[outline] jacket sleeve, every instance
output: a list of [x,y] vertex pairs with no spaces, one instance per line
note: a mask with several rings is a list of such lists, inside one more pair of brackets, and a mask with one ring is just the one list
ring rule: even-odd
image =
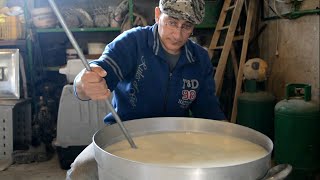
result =
[[213,77],[213,67],[209,59],[208,55],[204,55],[202,61],[206,62],[204,66],[202,66],[204,70],[202,76],[203,76],[203,80],[199,91],[197,94],[196,100],[191,104],[191,109],[193,117],[194,117],[219,120],[226,120],[226,118],[223,112],[220,107],[220,105],[218,99],[215,95],[215,83]]
[[136,66],[137,60],[136,55],[137,57],[137,42],[136,37],[133,33],[137,30],[130,30],[121,34],[117,37],[110,43],[106,47],[103,53],[99,59],[91,62],[89,62],[101,66],[107,72],[107,76],[105,78],[107,83],[110,90],[113,91],[117,85],[119,81],[123,81],[126,77],[132,75],[133,72]]

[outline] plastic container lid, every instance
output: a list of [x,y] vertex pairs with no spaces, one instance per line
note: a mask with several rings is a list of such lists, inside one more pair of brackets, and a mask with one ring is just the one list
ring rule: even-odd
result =
[[104,43],[88,43],[88,53],[91,54],[102,54],[105,48],[106,44]]
[[[79,73],[85,68],[81,60],[79,59],[71,59],[67,61],[67,65],[59,69],[59,73],[61,74],[65,74],[67,79],[69,83],[73,83],[74,80],[78,73]],[[91,61],[93,60],[88,60],[88,62]]]

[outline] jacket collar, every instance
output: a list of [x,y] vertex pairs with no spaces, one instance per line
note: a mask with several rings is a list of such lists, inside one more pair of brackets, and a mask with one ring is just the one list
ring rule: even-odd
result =
[[[165,58],[164,48],[162,46],[158,33],[158,25],[157,23],[153,25],[151,29],[152,29],[151,33],[149,33],[148,43],[150,48],[152,48],[155,55]],[[186,63],[193,63],[197,61],[193,53],[192,44],[193,42],[190,40],[188,40],[184,46],[182,48],[181,53],[181,57],[185,56],[187,58],[183,58],[186,59]]]

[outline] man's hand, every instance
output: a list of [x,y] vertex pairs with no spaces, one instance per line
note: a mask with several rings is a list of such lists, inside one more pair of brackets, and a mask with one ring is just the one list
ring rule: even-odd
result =
[[110,95],[111,93],[108,87],[104,78],[107,74],[107,73],[104,69],[99,66],[95,65],[90,65],[91,67],[91,71],[88,71],[84,70],[77,76],[76,83],[76,88],[77,94],[80,99],[86,100],[90,99],[94,100],[98,100],[107,99]]

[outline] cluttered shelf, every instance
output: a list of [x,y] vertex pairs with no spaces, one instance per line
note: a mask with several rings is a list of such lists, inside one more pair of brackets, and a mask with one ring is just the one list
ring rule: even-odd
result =
[[[70,31],[73,32],[110,32],[114,31],[116,32],[121,31],[121,28],[119,27],[100,27],[96,28],[70,28]],[[61,28],[39,28],[36,31],[39,33],[58,32],[63,32],[65,31]]]
[[[136,26],[141,26],[152,25],[154,22],[153,13],[154,7],[158,5],[158,0],[154,0],[146,2],[141,0],[131,1],[133,0],[115,0],[106,4],[104,0],[95,0],[92,2],[92,6],[82,6],[81,3],[62,3],[62,1],[58,1],[59,7],[63,7],[60,10],[62,15],[65,19],[66,23],[72,32],[119,32],[124,31]],[[36,28],[36,32],[41,33],[46,33],[65,32],[62,28],[57,26],[57,21],[54,14],[49,6],[42,5],[40,8],[35,8],[31,13],[33,18],[33,22]],[[206,1],[205,10],[205,17],[202,23],[196,26],[196,29],[214,29],[215,27],[217,17],[220,11],[220,4],[218,0],[210,1]]]
[[[73,32],[120,32],[121,30],[121,28],[119,27],[108,27],[104,28],[71,28],[70,31]],[[40,29],[36,29],[37,33],[48,33],[63,32],[65,31],[61,28],[52,28],[42,29],[38,28]],[[213,24],[201,24],[195,27],[196,29],[200,29],[215,28],[215,25]],[[1,45],[1,41],[0,43]]]

